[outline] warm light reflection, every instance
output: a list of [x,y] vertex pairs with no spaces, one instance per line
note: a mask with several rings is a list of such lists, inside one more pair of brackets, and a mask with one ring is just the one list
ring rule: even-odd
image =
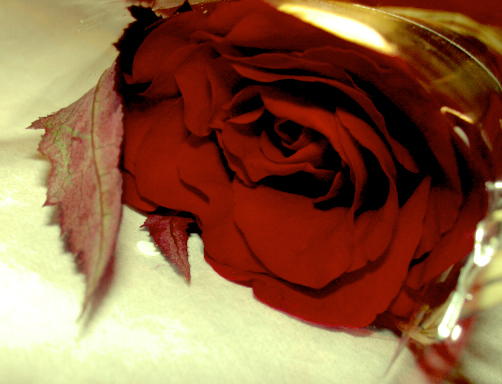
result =
[[300,5],[287,4],[283,4],[278,7],[278,10],[296,17],[303,21],[313,25],[335,35],[344,39],[375,50],[384,53],[389,54],[393,52],[393,46],[386,41],[377,31],[366,25],[358,21],[342,16],[321,10],[315,9]]
[[475,241],[477,242],[481,242],[483,240],[484,234],[484,230],[482,228],[478,228],[475,233]]
[[452,108],[446,106],[442,106],[439,111],[443,114],[448,113],[455,116],[460,119],[470,124],[474,124],[474,120],[469,116],[458,111]]
[[470,147],[470,142],[468,137],[464,130],[460,127],[459,126],[455,126],[453,129],[454,131],[462,140],[467,146],[468,147]]
[[451,335],[453,329],[458,319],[463,305],[465,300],[465,292],[455,290],[452,294],[448,306],[440,324],[438,327],[438,331],[437,335],[439,340],[443,340],[447,338]]
[[441,339],[445,339],[450,336],[450,331],[446,324],[440,324],[438,328],[438,333]]
[[490,262],[491,258],[491,255],[486,255],[488,254],[482,255],[478,255],[476,254],[474,258],[474,263],[481,267],[485,266],[486,265]]
[[494,253],[493,247],[486,245],[482,247],[481,243],[485,234],[484,230],[482,228],[478,228],[475,234],[476,243],[474,247],[474,260],[473,258],[474,263],[481,267],[487,265],[490,261]]
[[458,325],[456,325],[453,330],[451,335],[451,339],[454,341],[458,339],[462,331],[462,328]]
[[146,241],[138,241],[137,244],[137,248],[144,254],[150,256],[154,256],[161,255],[159,251],[153,243]]

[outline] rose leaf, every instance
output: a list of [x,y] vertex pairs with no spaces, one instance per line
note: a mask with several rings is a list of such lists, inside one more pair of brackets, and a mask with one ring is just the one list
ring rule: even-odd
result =
[[190,270],[189,257],[187,247],[188,236],[187,229],[188,226],[194,219],[173,215],[150,214],[142,226],[147,228],[154,241],[164,254],[174,265],[178,267],[185,277],[188,282],[190,282]]
[[115,70],[113,66],[102,75],[97,85],[76,102],[54,114],[35,121],[30,128],[46,130],[39,145],[39,151],[50,159],[51,163],[46,205],[59,205],[61,234],[67,237],[69,249],[76,256],[79,266],[86,276],[86,291],[81,316],[90,308],[97,304],[96,299],[102,294],[110,275],[121,215],[122,178],[118,167],[123,130],[121,101],[114,89]]

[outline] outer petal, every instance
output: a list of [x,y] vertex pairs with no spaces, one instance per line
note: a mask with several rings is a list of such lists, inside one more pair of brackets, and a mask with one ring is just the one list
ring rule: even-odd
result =
[[325,211],[315,208],[311,198],[283,192],[263,186],[249,188],[238,182],[234,182],[235,220],[237,226],[241,229],[255,254],[271,271],[286,281],[314,288],[321,288],[346,271],[352,262],[352,235],[350,227],[352,219],[349,208],[335,208]]
[[[418,243],[421,235],[422,221],[425,213],[429,182],[425,181],[417,189],[417,193],[407,202],[401,211],[395,233],[395,240],[384,257],[360,270],[352,273],[347,273],[324,288],[320,290],[309,289],[287,283],[283,281],[267,275],[250,273],[242,270],[236,270],[226,265],[221,264],[210,257],[205,258],[216,271],[226,278],[237,282],[251,281],[254,292],[258,299],[273,307],[309,321],[334,326],[340,326],[363,327],[368,325],[374,320],[375,316],[385,310],[397,294],[407,274],[408,266],[414,249]],[[407,259],[404,255],[410,255]]]
[[205,253],[217,258],[220,263],[231,265],[236,269],[253,272],[269,273],[255,257],[249,248],[244,238],[234,222],[234,209],[232,187],[230,178],[221,159],[220,151],[216,143],[207,137],[203,138],[193,135],[182,147],[179,154],[179,170],[180,178],[189,190],[194,190],[207,197],[208,204],[207,209],[196,213],[200,220]]
[[153,212],[158,206],[158,205],[147,200],[140,195],[137,186],[136,181],[133,175],[126,171],[122,171],[123,184],[123,188],[122,201],[126,203],[131,205],[136,208],[148,212]]
[[191,132],[201,136],[209,134],[210,130],[208,124],[212,115],[212,101],[211,86],[207,74],[207,68],[215,58],[213,50],[208,47],[199,47],[199,49],[193,52],[176,70],[174,75],[184,101],[184,120],[187,127]]
[[[159,125],[165,129],[167,126],[165,118],[172,104],[180,102],[175,99],[169,101],[145,106],[145,105],[133,103],[125,107],[124,116],[123,160],[125,169],[134,175],[136,164],[136,157],[138,153],[138,149],[145,138],[153,128]],[[185,129],[181,134],[183,137],[186,136]]]
[[[160,113],[151,115],[146,113],[143,114],[143,119],[139,119],[138,124],[144,123],[143,129],[149,128],[137,150],[134,173],[140,195],[144,198],[166,208],[191,212],[197,216],[203,211],[207,210],[207,203],[202,196],[187,189],[178,176],[177,164],[179,163],[178,154],[182,146],[189,137],[189,133],[184,124],[183,117],[183,104],[180,100],[163,103],[155,107],[163,111]],[[137,109],[135,113],[141,114],[142,110]]]
[[170,56],[176,51],[185,47],[189,44],[188,36],[197,29],[203,27],[206,16],[199,12],[192,12],[178,15],[169,20],[169,22],[164,22],[152,31],[142,43],[135,56],[133,64],[132,83],[144,83],[152,81],[155,77],[161,74],[169,74],[172,69],[172,59]]
[[474,239],[474,233],[477,223],[483,218],[486,207],[486,192],[482,184],[474,188],[461,206],[457,221],[452,229],[444,235],[440,242],[434,247],[424,261],[414,266],[411,270],[406,284],[415,289],[419,289],[428,281],[436,277],[455,263],[459,261],[466,256],[472,251]]
[[265,276],[257,276],[252,285],[254,292],[258,299],[275,308],[314,322],[330,325],[340,326],[363,327],[368,325],[374,320],[376,315],[384,311],[389,305],[399,291],[408,271],[408,265],[414,250],[420,240],[423,217],[425,213],[428,190],[428,182],[424,182],[417,190],[416,194],[405,204],[400,213],[393,241],[384,257],[360,270],[352,273],[347,273],[324,289],[319,291],[302,289]]
[[432,250],[441,239],[444,234],[451,230],[457,221],[463,198],[462,195],[456,192],[435,186],[431,188],[427,212],[424,221],[424,229],[421,242],[416,252],[416,257],[419,258]]
[[[276,49],[297,51],[307,49],[313,46],[323,46],[328,45],[334,40],[332,35],[290,16],[278,11],[259,1],[254,1],[255,7],[254,12],[250,12],[236,23],[223,40],[226,45],[264,49]],[[249,1],[250,5],[254,2]]]
[[425,259],[411,268],[400,294],[388,310],[395,315],[405,317],[409,317],[416,308],[417,300],[424,300],[421,296],[422,290],[428,282],[436,278],[453,264],[459,261],[471,252],[473,245],[474,229],[476,225],[482,218],[484,214],[486,205],[486,192],[482,186],[478,186],[470,195],[466,200],[460,210],[456,224],[441,240],[432,250]]

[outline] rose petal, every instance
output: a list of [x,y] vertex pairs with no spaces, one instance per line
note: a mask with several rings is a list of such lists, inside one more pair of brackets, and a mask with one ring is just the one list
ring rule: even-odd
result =
[[[219,147],[213,138],[191,135],[183,144],[179,150],[179,159],[177,166],[180,179],[186,184],[201,191],[211,202],[211,197],[215,197],[224,194],[228,194],[231,189],[231,178],[226,169],[222,160]],[[215,215],[219,211],[217,207],[210,207]],[[219,199],[214,200],[219,202]]]
[[352,240],[350,209],[341,207],[325,211],[314,208],[312,200],[304,196],[283,192],[263,186],[248,188],[236,180],[233,184],[235,204],[235,222],[241,230],[254,254],[262,261],[265,266],[282,279],[298,284],[315,288],[321,288],[346,271],[352,262]]
[[229,2],[224,4],[226,5],[221,7],[217,6],[215,10],[209,15],[207,22],[207,29],[212,33],[223,36],[227,35],[235,26],[240,20],[253,13],[261,9],[265,9],[270,11],[271,7],[260,1],[240,1],[238,2]]
[[[459,164],[461,169],[463,193],[462,203],[457,212],[449,217],[458,201],[458,194],[454,191],[449,192],[443,187],[433,187],[431,191],[437,195],[432,196],[433,200],[429,205],[428,209],[432,210],[440,204],[438,200],[442,194],[444,199],[451,198],[451,202],[442,202],[445,206],[438,210],[434,219],[439,221],[439,228],[432,228],[432,234],[427,232],[431,229],[425,228],[426,220],[431,220],[436,213],[428,213],[431,217],[424,219],[424,236],[423,243],[417,251],[416,257],[420,256],[419,252],[428,250],[431,246],[428,242],[437,237],[436,231],[446,231],[438,242],[432,248],[427,256],[412,266],[403,288],[390,309],[392,313],[398,316],[410,316],[416,308],[417,300],[421,300],[428,282],[433,281],[451,266],[461,260],[472,251],[476,224],[484,217],[487,207],[487,196],[485,188],[486,172],[486,163],[480,158],[478,153],[472,151],[464,145],[457,144],[457,149],[460,153],[460,159]],[[448,228],[453,220],[453,228]]]
[[[375,107],[373,103],[368,97],[364,91],[355,88],[335,79],[329,79],[316,76],[281,74],[277,74],[246,66],[239,63],[232,63],[232,67],[242,76],[262,83],[271,83],[283,80],[295,80],[303,86],[319,83],[327,85],[334,91],[346,94],[351,99],[356,102],[359,107],[375,122],[377,126],[385,126],[385,122],[382,116]],[[323,104],[331,103],[334,108],[340,98],[331,100],[325,96],[327,87],[322,89],[320,95],[312,94],[318,97],[323,95]],[[349,100],[348,98],[345,100],[340,100],[345,102]]]
[[213,50],[208,47],[201,47],[192,53],[175,71],[174,76],[179,87],[184,103],[184,119],[186,127],[193,133],[202,136],[208,135],[212,130],[207,126],[212,115],[212,98],[211,85],[207,76],[207,68],[215,58]]
[[260,273],[269,273],[251,252],[238,228],[234,225],[233,210],[233,197],[230,179],[221,161],[218,145],[208,138],[191,136],[180,149],[178,167],[181,180],[190,188],[196,189],[208,198],[209,202],[208,209],[200,211],[198,215],[200,219],[205,252],[218,258],[220,263],[231,265],[235,268]]
[[134,172],[139,192],[141,196],[161,206],[172,209],[191,212],[196,215],[203,211],[207,210],[207,203],[202,196],[187,189],[178,177],[177,165],[180,148],[190,135],[183,122],[183,110],[182,102],[178,100],[163,103],[155,107],[156,114],[149,114],[147,110],[143,112],[143,118],[136,123],[151,126],[137,149],[136,162]]
[[445,233],[452,229],[456,222],[459,214],[459,210],[463,201],[463,197],[459,193],[440,187],[435,186],[431,188],[427,210],[424,220],[424,228],[421,241],[416,253],[417,258],[421,257],[428,252],[431,251]]
[[[344,127],[346,132],[352,136],[360,145],[368,150],[378,161],[379,166],[388,179],[392,181],[396,179],[396,169],[391,154],[385,144],[371,126],[368,125],[365,121],[354,115],[340,108],[337,111],[337,116],[339,119],[342,127]],[[327,136],[328,131],[324,130],[320,132]],[[366,164],[368,169],[370,164]]]
[[[150,71],[151,78],[147,81],[151,82],[147,89],[140,94],[144,97],[153,99],[178,98],[180,91],[178,84],[174,75],[177,68],[182,67],[185,61],[198,50],[198,47],[189,45],[179,49],[170,55],[167,63],[163,64],[161,68],[151,68]],[[168,57],[168,52],[164,54]]]
[[440,242],[434,247],[426,258],[411,269],[406,284],[413,289],[420,289],[424,283],[438,276],[456,262],[460,260],[469,254],[473,247],[475,226],[483,218],[486,206],[486,192],[482,183],[481,183],[472,190],[464,200],[459,212],[456,223],[452,229],[444,235]]
[[[364,211],[358,215],[353,228],[354,243],[352,271],[362,267],[370,260],[375,260],[381,256],[393,238],[399,208],[396,188],[389,176],[384,173],[380,167],[371,169],[368,159],[364,164],[361,160],[361,156],[353,142],[354,138],[344,129],[340,129],[337,136],[343,144],[350,168],[355,174],[354,184],[355,188],[354,198],[356,203],[362,194],[369,195],[366,200],[373,199],[372,193],[380,195],[383,191],[387,193],[386,198],[382,202],[382,206]],[[351,133],[357,131],[356,122],[351,127]],[[354,214],[359,205],[353,205],[352,212]],[[378,161],[373,163],[371,167],[377,165]],[[382,191],[386,182],[387,189]],[[375,181],[374,176],[378,176]]]
[[[328,45],[334,40],[333,36],[297,19],[271,8],[263,2],[256,1],[253,11],[238,21],[224,38],[223,40],[226,45],[230,45],[242,47],[251,47],[255,49],[271,49],[292,50],[296,51],[311,48],[309,47],[320,45]],[[288,38],[284,39],[285,33],[284,33],[286,27],[288,32]]]
[[307,290],[284,283],[279,280],[260,275],[256,276],[252,284],[256,297],[265,303],[275,308],[310,321],[327,325],[359,327],[367,326],[375,319],[376,315],[382,312],[387,308],[398,292],[408,272],[408,265],[421,236],[422,221],[424,217],[428,191],[428,182],[424,182],[417,190],[416,194],[404,205],[400,213],[392,243],[384,257],[357,272],[345,274],[331,285],[320,291]]
[[220,142],[231,169],[236,172],[240,179],[247,182],[247,184],[251,185],[269,176],[284,176],[293,174],[302,171],[309,173],[314,173],[318,172],[310,163],[276,163],[269,160],[263,153],[260,146],[260,137],[251,137],[240,132],[236,129],[225,129],[217,137],[221,137]]
[[[353,269],[361,268],[368,260],[374,260],[381,255],[391,240],[394,220],[397,216],[398,204],[397,193],[393,181],[396,173],[393,161],[387,149],[378,136],[370,126],[362,120],[342,110],[337,110],[336,115],[316,106],[311,106],[294,99],[290,94],[284,96],[283,91],[275,88],[268,87],[261,90],[262,98],[267,109],[280,118],[288,118],[304,126],[312,128],[327,137],[344,162],[348,164],[355,189],[352,214],[361,206],[360,197],[365,190],[379,196],[385,193],[386,198],[382,198],[380,210],[376,212],[367,212],[362,216],[359,224],[364,230],[365,238],[358,236],[364,246],[356,246]],[[362,150],[356,145],[354,137],[374,155],[378,163],[382,168],[373,168],[370,180],[376,180],[367,186],[368,178],[367,170],[370,164],[361,158]],[[368,199],[375,199],[374,195],[369,195]],[[380,177],[375,179],[375,174]],[[348,222],[348,227],[353,226]]]
[[[348,66],[335,66],[330,62],[325,60],[321,61],[308,59],[308,54],[309,50],[302,52],[285,53],[281,52],[269,52],[259,53],[250,57],[243,56],[238,55],[236,51],[225,50],[225,47],[215,46],[215,49],[221,52],[222,56],[228,59],[232,62],[237,62],[243,64],[249,68],[255,68],[280,70],[283,75],[288,69],[293,74],[298,75],[304,72],[305,76],[319,75],[320,78],[333,79],[351,87],[358,88],[345,69]],[[267,71],[271,74],[275,71]],[[344,55],[343,51],[338,54]]]
[[152,81],[155,76],[160,72],[171,73],[172,66],[170,64],[171,58],[171,54],[189,45],[188,36],[197,29],[203,27],[206,16],[199,12],[189,12],[191,13],[180,14],[172,18],[167,22],[162,23],[150,33],[142,43],[135,56],[133,64],[133,72],[132,76],[134,83],[143,83]]
[[[310,172],[315,175],[320,174],[324,175],[328,173],[333,173],[332,170],[319,168],[325,164],[322,163],[324,155],[329,149],[329,143],[324,137],[324,140],[320,140],[312,141],[302,148],[298,150],[289,156],[285,156],[270,139],[270,135],[263,131],[260,137],[260,147],[264,156],[272,162],[284,164],[305,163],[312,165],[312,169]],[[332,167],[337,170],[339,164],[335,163],[333,164],[326,164],[326,166]]]
[[152,212],[157,209],[158,205],[154,203],[149,201],[141,196],[138,191],[136,181],[133,175],[126,171],[122,171],[123,187],[122,201],[129,204],[138,209],[148,212]]
[[241,76],[237,74],[225,59],[221,58],[215,58],[207,68],[207,74],[211,87],[211,92],[212,102],[211,109],[212,113],[209,125],[212,128],[223,128],[220,122],[227,114],[224,107],[226,105],[232,100],[233,94],[241,79]]
[[135,104],[128,105],[124,109],[124,120],[123,155],[124,168],[133,174],[135,173],[136,159],[138,148],[145,137],[148,133],[152,126],[156,125],[161,122],[166,110],[166,103],[157,103],[146,107]]
[[[288,59],[294,62],[298,59],[298,65],[306,65],[303,61],[310,60],[318,71],[327,71],[318,76],[298,75],[291,75],[280,73],[274,73],[247,66],[246,59],[235,57],[231,58],[236,62],[232,65],[243,76],[261,82],[271,82],[288,79],[306,82],[322,82],[345,93],[355,101],[375,124],[391,147],[393,152],[400,163],[412,172],[417,172],[417,164],[413,159],[418,151],[419,156],[422,149],[417,149],[413,155],[388,133],[386,126],[386,122],[380,112],[369,98],[366,92],[357,86],[347,84],[347,77],[331,79],[329,71],[316,63],[330,62],[333,67],[350,68],[351,74],[356,73],[374,89],[395,92],[386,95],[393,100],[397,101],[399,105],[420,128],[425,134],[427,142],[433,143],[432,148],[434,154],[437,158],[446,177],[445,183],[449,183],[454,189],[459,190],[459,184],[455,177],[457,170],[454,154],[451,150],[451,137],[444,117],[437,112],[438,116],[424,116],[422,110],[430,110],[430,97],[417,92],[418,86],[412,79],[401,74],[408,72],[396,67],[397,62],[384,57],[378,57],[382,65],[375,64],[371,59],[375,52],[365,56],[360,52],[347,51],[331,47],[324,47],[306,50],[302,56],[301,60],[294,57],[284,58],[284,68],[288,67],[287,63]],[[394,122],[394,114],[387,111],[388,107],[379,105],[383,112],[387,112],[386,116],[389,124],[398,124],[396,130],[403,132],[401,120]],[[267,56],[263,55],[261,66],[266,67]],[[430,119],[438,122],[431,132]],[[415,100],[412,106],[406,101],[411,99]],[[374,103],[381,104],[377,96]],[[257,57],[262,55],[258,55],[252,58],[258,62]],[[390,67],[381,67],[388,64]],[[411,124],[409,119],[406,124]],[[412,146],[417,143],[412,141]],[[407,127],[403,129],[413,129]]]
[[[371,86],[368,92],[379,92],[395,104],[420,131],[418,138],[410,133],[410,127],[397,126],[393,129],[406,139],[406,147],[415,159],[419,159],[423,162],[422,166],[426,172],[434,172],[435,181],[456,191],[461,191],[457,161],[452,144],[452,135],[449,123],[440,112],[440,104],[436,109],[431,107],[431,97],[415,79],[401,61],[391,57],[370,53],[350,51],[341,54],[340,49],[331,47],[310,50],[307,56],[313,60],[327,61],[346,68],[350,62],[351,74],[356,73],[360,80],[365,82],[364,88]],[[376,114],[370,110],[363,99],[353,99],[362,106],[385,137],[389,134],[383,129],[384,125],[378,123]],[[380,99],[376,93],[374,104],[380,107],[389,116],[386,106],[380,105]],[[405,158],[400,156],[400,160],[409,170],[414,171],[413,164],[407,165]],[[372,57],[378,58],[379,66],[372,62]],[[394,141],[387,138],[388,142],[393,146]],[[389,122],[393,122],[391,114]],[[399,152],[400,148],[392,148]],[[422,152],[426,152],[427,156],[423,156]],[[364,85],[357,83],[361,88]],[[429,111],[426,115],[423,111]]]
[[[355,147],[349,138],[341,140],[340,133],[341,122],[346,127],[348,132],[352,135],[375,155],[387,177],[391,180],[395,178],[395,170],[393,161],[387,149],[373,129],[365,122],[341,109],[336,109],[335,114],[316,105],[309,105],[300,99],[275,87],[262,87],[260,91],[265,107],[275,116],[282,118],[287,118],[303,126],[308,127],[324,135],[330,142],[335,150],[346,163],[350,164],[348,154],[350,150],[352,161],[360,157],[360,150]],[[357,169],[356,201],[366,181],[366,166],[361,164]],[[349,167],[355,172],[355,167]]]
[[[269,176],[280,176],[289,175],[299,172],[307,172],[325,179],[328,172],[315,169],[311,163],[312,157],[316,152],[316,143],[303,151],[298,152],[289,159],[283,158],[284,161],[275,161],[265,155],[262,145],[267,146],[264,130],[273,128],[273,117],[263,117],[263,109],[259,108],[228,120],[218,135],[219,141],[224,151],[230,167],[237,173],[240,179],[245,181],[250,185]],[[246,88],[235,96],[230,106],[230,110],[237,108],[238,103],[246,105],[247,101],[253,99],[261,93],[262,87],[258,86]],[[253,134],[257,130],[262,133]]]

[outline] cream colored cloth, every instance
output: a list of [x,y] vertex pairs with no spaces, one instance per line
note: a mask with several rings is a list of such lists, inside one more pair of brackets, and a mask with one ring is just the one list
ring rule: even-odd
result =
[[[111,65],[116,54],[111,45],[120,35],[122,28],[131,20],[121,1],[35,0],[1,0],[0,5],[0,383],[75,384],[106,383],[291,383],[427,383],[409,350],[405,349],[388,374],[384,374],[398,345],[398,339],[389,332],[381,332],[368,337],[360,337],[307,324],[267,307],[253,298],[251,289],[228,282],[215,273],[204,261],[202,242],[194,236],[189,243],[193,282],[189,286],[153,247],[146,232],[139,229],[145,218],[125,207],[116,258],[115,277],[107,296],[90,324],[85,328],[75,322],[84,297],[84,276],[77,272],[71,254],[65,251],[56,219],[57,211],[51,207],[43,208],[50,162],[36,151],[42,132],[24,130],[34,119],[56,111],[77,99],[96,83],[102,71]],[[493,383],[502,377],[490,359],[480,363],[471,358],[472,370],[482,382]],[[498,346],[490,353],[491,359],[501,350]],[[476,373],[478,368],[497,376]],[[494,347],[483,342],[480,349]],[[500,340],[500,327],[496,334]]]

